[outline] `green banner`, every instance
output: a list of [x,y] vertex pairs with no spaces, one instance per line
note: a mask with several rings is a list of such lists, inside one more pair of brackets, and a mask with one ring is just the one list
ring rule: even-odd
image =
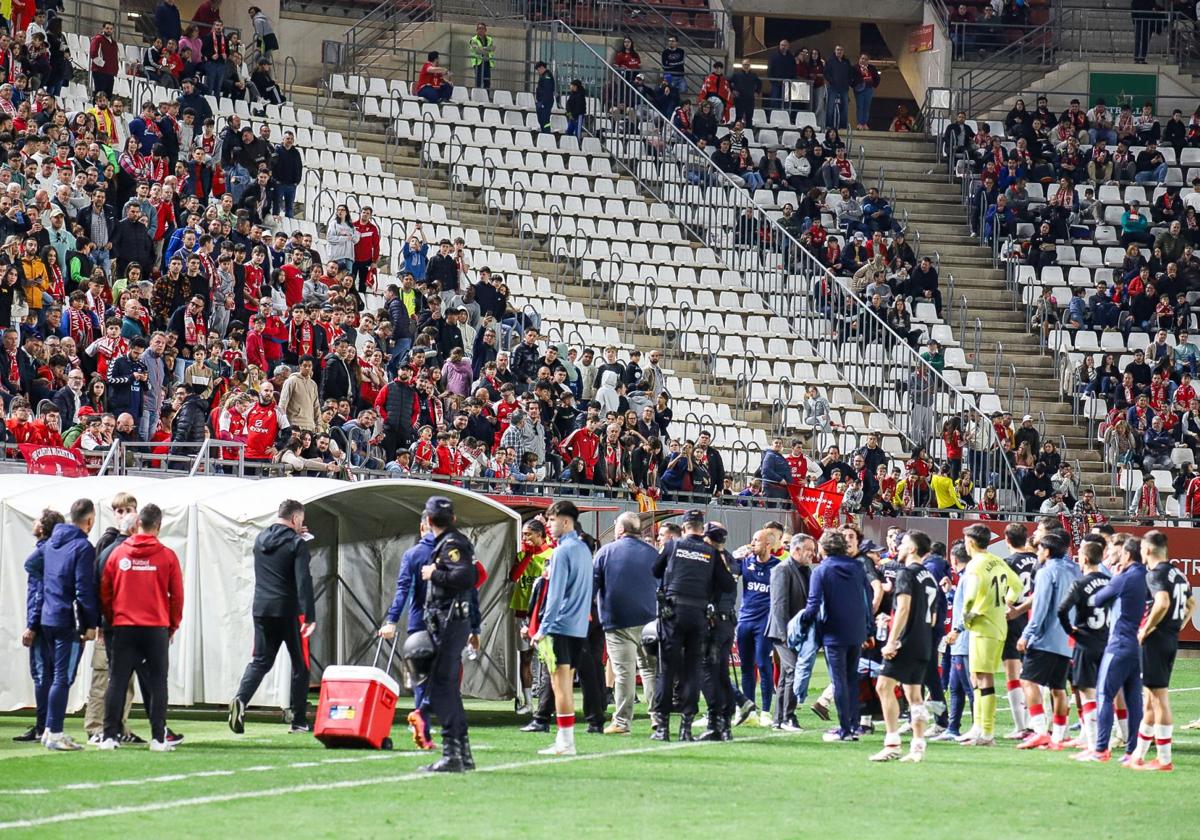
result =
[[1158,113],[1157,100],[1158,77],[1154,74],[1140,73],[1120,73],[1090,72],[1089,77],[1089,105],[1094,103],[1097,98],[1103,98],[1109,107],[1118,107],[1126,103],[1132,104],[1135,113],[1145,102],[1150,102],[1154,107],[1154,113]]

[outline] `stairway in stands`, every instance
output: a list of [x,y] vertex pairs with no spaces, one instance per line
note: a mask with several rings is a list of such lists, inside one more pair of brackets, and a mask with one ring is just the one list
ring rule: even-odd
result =
[[[856,157],[860,143],[866,150],[864,185],[874,184],[882,164],[887,194],[894,189],[897,218],[907,211],[909,230],[919,232],[921,255],[940,255],[940,284],[944,299],[944,315],[969,355],[974,349],[974,319],[982,321],[982,339],[976,365],[991,376],[997,360],[997,343],[1003,347],[1001,377],[991,382],[1007,410],[1011,364],[1016,368],[1016,384],[1013,403],[1014,422],[1019,422],[1024,409],[1025,388],[1029,393],[1028,414],[1045,416],[1044,440],[1048,437],[1061,447],[1062,434],[1066,439],[1065,459],[1079,464],[1081,485],[1094,484],[1098,505],[1110,513],[1122,510],[1123,497],[1110,496],[1110,479],[1100,452],[1089,447],[1086,424],[1073,425],[1071,405],[1059,399],[1059,373],[1052,355],[1039,353],[1037,334],[1026,333],[1023,309],[1013,310],[1011,295],[1004,286],[1005,270],[992,268],[990,249],[981,246],[968,232],[966,211],[961,204],[961,189],[958,183],[947,183],[943,164],[937,164],[933,143],[925,136],[874,132],[855,132],[852,143]],[[967,330],[959,330],[959,305],[966,298]],[[954,276],[954,301],[949,298],[950,275]]]
[[[529,256],[529,263],[521,267],[539,277],[562,278],[553,290],[580,304],[603,325],[615,327],[624,333],[631,320],[634,326],[625,341],[647,352],[663,344],[663,336],[650,334],[645,323],[634,319],[623,319],[619,309],[603,304],[595,310],[591,306],[594,296],[585,280],[573,266],[556,265],[544,239],[535,238],[531,252],[527,242],[522,242],[510,218],[503,214],[496,226],[494,244],[484,242],[496,251]],[[382,127],[370,127],[360,134],[354,146],[361,154],[380,156],[386,170],[403,179],[410,179],[429,200],[450,208],[452,203],[448,169],[445,165],[434,168],[425,187],[418,184],[421,173],[420,150],[416,144],[404,143],[387,148],[384,143]],[[749,427],[764,430],[769,437],[772,433],[770,410],[763,406],[737,408],[733,388],[719,384],[707,386],[706,398],[729,405],[735,417]],[[358,118],[352,99],[321,99],[321,123],[328,130],[337,130],[350,137]],[[464,226],[483,232],[490,226],[480,195],[468,189],[457,194],[454,215]],[[664,367],[679,377],[690,377],[699,387],[708,374],[701,359],[688,357],[667,349]],[[316,89],[296,86],[292,93],[296,106],[315,107]],[[322,226],[326,219],[311,219]],[[758,463],[751,463],[748,470],[753,471]]]

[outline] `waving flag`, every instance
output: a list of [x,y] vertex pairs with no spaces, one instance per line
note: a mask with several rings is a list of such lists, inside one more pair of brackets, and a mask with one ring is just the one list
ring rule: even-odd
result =
[[787,488],[805,531],[814,537],[820,537],[825,527],[832,527],[837,525],[843,496],[837,489],[837,483],[834,478],[824,483],[813,487],[789,484]]

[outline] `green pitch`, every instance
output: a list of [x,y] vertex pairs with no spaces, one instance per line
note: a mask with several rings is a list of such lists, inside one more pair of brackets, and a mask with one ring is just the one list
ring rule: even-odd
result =
[[[729,744],[650,743],[642,706],[633,737],[577,735],[578,758],[553,760],[536,754],[553,736],[521,733],[507,703],[473,703],[469,709],[478,772],[463,776],[430,776],[416,771],[430,756],[411,751],[405,727],[395,727],[396,752],[328,751],[309,736],[289,736],[278,719],[250,716],[245,736],[233,736],[221,720],[175,717],[171,724],[187,738],[173,754],[151,754],[143,747],[58,755],[10,739],[30,724],[28,717],[0,717],[0,836],[117,838],[185,836],[189,838],[370,837],[475,838],[549,836],[548,819],[561,819],[566,837],[670,836],[859,838],[869,836],[928,838],[979,835],[1085,837],[1136,836],[1147,831],[1166,838],[1194,836],[1200,810],[1194,791],[1200,775],[1200,733],[1176,731],[1174,774],[1134,773],[1117,765],[1078,765],[1063,754],[1018,752],[1010,743],[987,750],[932,743],[923,765],[871,765],[866,758],[882,744],[879,733],[854,745],[822,744],[824,724],[806,710],[800,716],[804,734],[781,734],[744,724]],[[1178,727],[1200,714],[1200,659],[1179,661],[1172,696]],[[130,723],[144,736],[148,727],[137,707]],[[1012,721],[1002,708],[997,731],[1007,731]],[[67,730],[78,734],[82,721],[73,718]]]

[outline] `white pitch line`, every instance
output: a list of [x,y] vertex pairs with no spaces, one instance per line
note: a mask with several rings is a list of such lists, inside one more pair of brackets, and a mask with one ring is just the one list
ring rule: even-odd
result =
[[107,787],[136,786],[145,784],[183,781],[200,778],[235,775],[235,773],[256,773],[282,769],[318,767],[324,765],[358,763],[372,761],[387,760],[399,755],[418,754],[419,751],[387,752],[362,756],[333,758],[310,761],[295,762],[282,765],[259,765],[233,770],[208,770],[136,779],[119,779],[100,782],[74,783],[63,785],[56,789],[39,788],[0,790],[0,796],[31,796],[44,795],[59,791],[71,791],[94,790]]
[[[419,771],[396,775],[303,785],[194,797],[134,805],[76,811],[42,817],[0,823],[0,831],[118,816],[146,813],[237,801],[378,785],[403,783],[438,778],[443,775]],[[585,754],[568,757],[540,759],[512,762],[480,768],[474,773],[492,773],[555,764],[603,759],[710,746],[712,742],[677,742],[664,745]],[[756,741],[787,736],[776,733],[735,739],[734,743]]]

